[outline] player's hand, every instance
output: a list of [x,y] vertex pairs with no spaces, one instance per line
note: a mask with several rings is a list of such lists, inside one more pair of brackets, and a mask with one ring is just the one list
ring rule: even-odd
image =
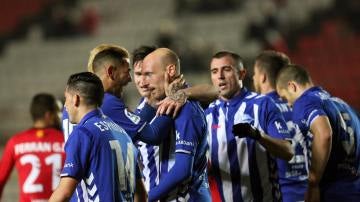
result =
[[181,108],[185,103],[186,101],[185,99],[185,102],[178,102],[168,97],[167,97],[158,103],[157,104],[158,106],[157,111],[157,115],[161,115],[165,114],[173,117],[174,118],[176,117],[179,112]]
[[165,74],[165,80],[164,85],[165,93],[167,97],[176,97],[176,93],[180,90],[186,87],[185,83],[185,79],[184,79],[182,74],[176,78],[176,79],[171,82],[170,81],[168,74]]
[[234,125],[233,126],[232,131],[234,135],[239,137],[241,138],[245,137],[249,137],[253,139],[258,140],[261,138],[261,134],[259,130],[252,126],[248,123],[239,123]]

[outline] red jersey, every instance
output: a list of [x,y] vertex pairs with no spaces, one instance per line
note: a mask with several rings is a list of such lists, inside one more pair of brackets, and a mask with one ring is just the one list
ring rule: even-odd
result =
[[35,129],[33,128],[17,134],[8,141],[4,150],[2,159],[0,163],[0,199],[5,184],[15,164],[18,173],[20,196],[19,201],[24,202],[48,200],[60,181],[60,174],[65,157],[64,148],[64,140],[62,132],[52,128],[42,129]]

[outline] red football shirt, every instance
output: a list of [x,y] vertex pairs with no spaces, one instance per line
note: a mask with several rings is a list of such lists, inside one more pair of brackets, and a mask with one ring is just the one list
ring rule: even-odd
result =
[[65,157],[64,148],[64,140],[62,132],[51,128],[43,129],[35,129],[33,128],[19,133],[14,136],[8,141],[4,150],[2,159],[0,163],[0,199],[5,184],[15,164],[19,178],[20,202],[26,202],[34,200],[42,201],[41,200],[47,201],[58,184],[60,180],[60,174]]

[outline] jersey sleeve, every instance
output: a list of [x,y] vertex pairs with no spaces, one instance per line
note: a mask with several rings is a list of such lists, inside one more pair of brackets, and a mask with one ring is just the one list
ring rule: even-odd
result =
[[281,112],[272,99],[271,100],[270,98],[265,100],[263,104],[261,105],[263,110],[262,111],[263,114],[259,116],[264,120],[260,121],[264,124],[263,128],[265,133],[272,137],[280,139],[291,138],[291,136],[285,120]]
[[308,131],[310,128],[312,122],[319,116],[326,115],[325,111],[323,110],[323,106],[322,102],[319,98],[312,96],[306,96],[308,97],[303,97],[294,104],[293,113],[293,120],[294,120],[296,124],[298,124],[301,129],[304,130]]
[[155,116],[156,112],[156,110],[149,105],[145,104],[140,113],[141,119],[147,121],[147,123],[145,123],[144,127],[140,129],[138,135],[134,138],[140,140],[146,143],[154,145],[159,145],[165,137],[169,134],[170,128],[173,124],[173,122],[172,118],[166,115]]
[[202,133],[202,128],[204,125],[203,121],[200,114],[197,114],[190,103],[186,103],[183,107],[180,113],[176,119],[175,122],[175,131],[176,139],[175,152],[180,152],[189,154],[194,155],[196,149],[199,142],[200,136]]
[[5,186],[7,180],[10,175],[15,163],[14,145],[13,140],[14,139],[10,139],[6,145],[4,150],[2,158],[0,162],[0,171],[1,169],[0,176],[0,198],[1,198],[4,186]]
[[84,172],[88,166],[88,161],[90,154],[90,149],[92,146],[90,139],[88,135],[88,131],[85,128],[79,127],[73,131],[66,144],[65,147],[66,158],[64,163],[64,167],[61,173],[61,177],[69,176],[74,178],[79,181],[87,174]]
[[127,109],[123,103],[118,100],[112,99],[106,99],[101,107],[102,110],[104,114],[113,120],[114,122],[122,127],[132,139],[134,138],[136,134],[140,131],[146,122],[142,120],[139,116],[132,112]]

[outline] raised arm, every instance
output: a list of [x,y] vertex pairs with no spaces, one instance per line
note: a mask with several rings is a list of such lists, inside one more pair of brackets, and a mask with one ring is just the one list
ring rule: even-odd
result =
[[188,99],[192,99],[197,100],[203,102],[207,102],[209,103],[213,101],[218,98],[218,92],[214,86],[209,84],[201,84],[197,85],[180,90],[181,91],[183,91]]
[[159,108],[158,106],[157,114],[162,114],[173,115],[174,118],[179,112],[182,106],[183,106],[187,99],[191,99],[203,102],[205,102],[209,103],[218,98],[218,92],[213,85],[207,84],[200,84],[198,85],[197,85],[181,89],[177,89],[175,90],[171,89],[167,91],[167,97],[159,103],[158,102]]

